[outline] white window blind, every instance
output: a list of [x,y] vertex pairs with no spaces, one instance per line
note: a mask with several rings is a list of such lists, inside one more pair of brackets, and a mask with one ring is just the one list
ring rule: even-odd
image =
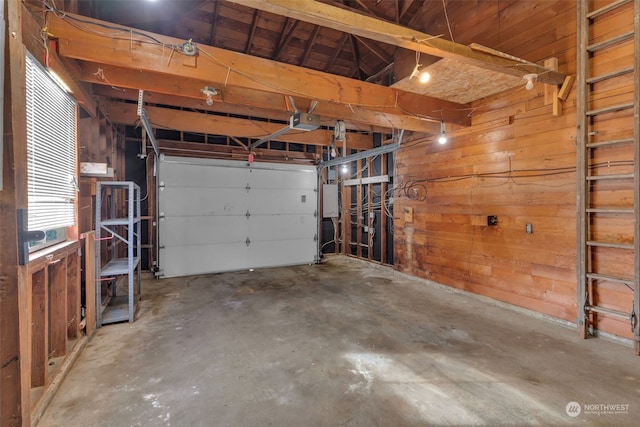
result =
[[74,204],[76,192],[76,103],[48,74],[33,57],[27,54],[26,61],[26,104],[28,175],[28,230],[47,230],[70,226],[75,223]]

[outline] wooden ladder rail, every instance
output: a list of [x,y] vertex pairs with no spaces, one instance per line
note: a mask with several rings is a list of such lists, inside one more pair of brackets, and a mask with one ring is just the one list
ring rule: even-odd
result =
[[[640,355],[640,264],[640,75],[640,0],[616,0],[599,9],[589,12],[589,2],[577,1],[577,92],[577,269],[577,323],[579,335],[586,339],[590,334],[593,318],[598,314],[630,320],[633,336],[635,355]],[[594,150],[624,144],[633,144],[633,173],[609,175],[592,175],[589,161]],[[593,84],[634,73],[633,102],[620,104],[598,109],[590,109],[590,95]],[[592,239],[591,219],[598,214],[633,215],[633,243],[603,242]],[[633,109],[633,137],[593,142],[590,126],[595,116]],[[607,40],[591,43],[590,30],[593,20],[620,8],[633,2],[634,30],[624,32]],[[613,181],[624,180],[633,182],[633,209],[626,207],[597,207],[592,205],[591,192],[593,184],[604,180]],[[633,39],[634,47],[633,65],[597,76],[589,76],[591,54],[613,47]],[[618,277],[593,271],[592,252],[596,248],[606,248],[625,251],[633,251],[634,272],[633,277]],[[595,288],[601,280],[624,285],[633,289],[633,305],[629,313],[600,306],[595,301]]]

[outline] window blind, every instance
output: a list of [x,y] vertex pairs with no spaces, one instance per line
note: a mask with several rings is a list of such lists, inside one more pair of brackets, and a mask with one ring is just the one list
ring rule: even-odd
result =
[[48,74],[34,58],[27,54],[26,61],[26,112],[27,134],[28,200],[28,230],[49,230],[73,225],[75,221],[74,204],[76,193],[76,103]]

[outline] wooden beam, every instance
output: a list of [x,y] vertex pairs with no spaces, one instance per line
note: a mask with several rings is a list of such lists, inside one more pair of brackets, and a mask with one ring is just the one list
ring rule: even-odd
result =
[[[207,111],[212,112],[242,116],[262,118],[281,121],[287,121],[291,115],[289,111],[275,110],[271,110],[264,108],[256,108],[222,102],[215,102],[210,106],[205,103],[202,99],[190,98],[173,95],[160,94],[153,92],[145,91],[145,100],[147,104],[154,104],[157,106],[175,106],[190,110]],[[137,101],[138,97],[138,90],[128,89],[120,89],[106,86],[94,85],[94,93],[99,96],[114,100],[122,100]],[[373,132],[384,133],[389,130],[381,127],[358,124],[349,121],[345,121],[347,129],[372,133]],[[321,117],[321,125],[331,127],[336,123],[333,119],[328,119]]]
[[378,19],[352,12],[316,1],[304,0],[234,0],[234,3],[240,4],[253,8],[323,26],[358,36],[364,37],[433,56],[452,59],[486,69],[520,77],[530,73],[538,74],[538,81],[547,84],[562,84],[565,76],[560,73],[549,70],[536,64],[526,63],[513,59],[493,55],[489,53],[475,50],[468,46],[453,42]]
[[88,114],[95,118],[96,114],[96,106],[90,86],[79,81],[78,74],[79,68],[70,61],[66,61],[58,56],[55,50],[55,45],[51,46],[46,51],[40,37],[36,37],[40,32],[43,26],[39,21],[38,17],[30,11],[23,4],[23,21],[22,30],[23,38],[26,47],[42,65],[54,72],[69,88],[73,96]]
[[[210,85],[209,81],[194,79],[178,79],[164,74],[144,72],[102,64],[83,63],[80,78],[85,81],[122,89],[134,89],[136,99],[138,89],[155,93],[175,95],[197,100],[204,106],[204,97],[200,91],[205,85]],[[388,129],[393,128],[420,132],[435,133],[440,132],[440,122],[402,113],[399,109],[389,108],[384,111],[376,111],[356,106],[328,103],[324,102],[317,105],[314,113],[327,120],[344,120],[347,124],[352,123],[351,129],[368,130],[364,125]],[[286,104],[287,96],[250,89],[227,86],[221,89],[221,98],[214,98],[214,105],[221,104],[237,106],[247,106],[246,112],[238,114],[268,118],[278,118],[271,115],[263,116],[259,110],[278,110],[285,113],[289,111]],[[465,110],[453,110],[451,122],[461,124],[469,121]],[[149,98],[148,102],[155,102]],[[203,109],[204,107],[193,107]]]
[[[214,115],[209,115],[163,108],[147,106],[145,108],[153,127],[168,129],[179,129],[185,131],[207,134],[222,135],[258,139],[268,135],[286,126],[286,124],[247,120]],[[321,129],[309,132],[293,130],[273,139],[279,141],[313,145],[330,146],[332,131]],[[109,102],[105,106],[111,121],[118,124],[134,125],[138,119],[136,104],[127,103]],[[355,133],[347,133],[347,142],[350,148],[357,149],[367,149],[372,148],[372,140],[371,136]]]
[[[59,38],[60,54],[66,57],[138,70],[145,73],[152,72],[165,74],[175,78],[175,84],[190,79],[208,81],[210,85],[225,87],[232,86],[306,98],[320,102],[346,106],[351,109],[364,108],[381,112],[401,112],[406,116],[434,117],[435,112],[443,109],[451,111],[463,111],[467,106],[343,77],[207,46],[200,45],[197,66],[184,66],[182,54],[175,52],[167,46],[180,46],[183,40],[134,30],[132,40],[128,35],[122,39],[123,29],[113,30],[103,27],[110,24],[85,18],[83,23],[72,22],[75,16],[68,14],[64,18],[48,15],[50,33]],[[460,113],[458,124],[468,124],[468,119]],[[391,123],[390,127],[401,128],[398,123]]]

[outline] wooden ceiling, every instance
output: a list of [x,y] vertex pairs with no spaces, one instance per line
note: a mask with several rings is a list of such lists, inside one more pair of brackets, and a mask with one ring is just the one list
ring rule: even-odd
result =
[[[454,126],[469,125],[469,101],[501,90],[501,86],[460,97],[460,85],[452,85],[456,92],[453,98],[440,84],[435,96],[416,86],[415,79],[408,80],[416,52],[423,54],[420,64],[438,65],[438,56],[463,67],[481,67],[473,74],[500,73],[505,80],[504,90],[511,84],[521,84],[523,74],[542,71],[547,83],[559,84],[563,77],[525,61],[487,53],[448,41],[445,36],[432,37],[424,33],[435,15],[444,19],[443,1],[438,0],[239,0],[235,2],[220,0],[67,0],[57,4],[50,0],[27,0],[32,13],[23,26],[31,49],[39,49],[43,34],[55,42],[49,49],[49,64],[74,81],[74,94],[81,104],[92,107],[95,96],[117,123],[132,125],[139,119],[129,104],[137,100],[139,88],[144,90],[151,123],[157,128],[233,137],[241,145],[268,135],[276,124],[286,123],[293,111],[310,111],[320,116],[322,127],[331,131],[337,119],[345,121],[348,130],[347,143],[356,150],[372,146],[371,137],[363,141],[362,132],[395,133],[401,129],[428,134],[439,133],[441,119]],[[330,145],[330,133],[315,131],[301,138],[301,144]],[[246,121],[242,126],[231,126],[229,120],[213,120],[210,114]],[[209,105],[202,91],[207,86],[217,89]],[[198,53],[190,57],[182,48],[192,42]],[[193,113],[203,114],[199,121]],[[291,134],[279,140],[293,139]]]
[[[133,0],[129,1],[91,0],[80,3],[82,13],[95,18],[186,40],[191,39],[196,43],[220,48],[351,78],[390,85],[396,47],[328,28],[226,1],[202,0]],[[347,0],[339,1],[325,0],[324,3],[405,26],[410,27],[411,21],[428,2],[407,0]]]

